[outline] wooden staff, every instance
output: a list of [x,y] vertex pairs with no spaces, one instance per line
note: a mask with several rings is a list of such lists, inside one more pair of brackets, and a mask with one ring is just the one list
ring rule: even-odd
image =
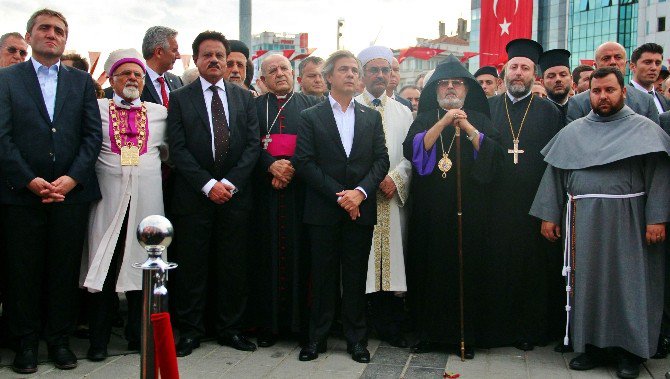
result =
[[462,211],[462,191],[461,168],[461,156],[460,133],[460,128],[455,125],[456,145],[456,160],[457,182],[457,205],[458,227],[458,246],[459,268],[459,290],[460,312],[460,329],[461,339],[460,346],[461,360],[465,362],[464,319],[464,282],[463,259],[463,248],[462,250],[463,240]]

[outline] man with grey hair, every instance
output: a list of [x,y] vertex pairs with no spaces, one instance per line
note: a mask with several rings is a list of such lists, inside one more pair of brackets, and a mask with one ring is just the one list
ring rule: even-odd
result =
[[0,68],[10,66],[14,64],[22,62],[26,59],[28,52],[28,45],[21,34],[17,32],[11,32],[0,36]]
[[305,203],[303,221],[306,225],[311,254],[312,304],[310,312],[309,343],[300,351],[299,361],[311,361],[326,350],[326,340],[334,317],[338,278],[341,272],[342,296],[342,318],[348,353],[359,363],[368,363],[371,357],[366,345],[366,273],[374,226],[377,220],[376,198],[378,189],[390,166],[381,117],[379,113],[356,102],[353,98],[361,64],[351,52],[342,50],[332,54],[325,63],[323,73],[330,91],[328,99],[302,112],[295,155],[296,172],[305,184]]
[[310,56],[300,62],[298,67],[299,75],[297,79],[302,93],[320,98],[324,98],[327,91],[326,85],[321,71],[323,67],[324,61],[322,58],[314,56]]
[[397,58],[393,56],[391,63],[391,72],[386,91],[388,97],[399,102],[409,108],[410,112],[413,111],[412,104],[407,100],[399,96],[396,91],[400,81],[400,64]]
[[[595,50],[595,65],[596,69],[608,66],[617,67],[624,76],[626,75],[626,69],[627,63],[626,56],[626,52],[623,46],[616,42],[609,41],[602,44]],[[638,90],[630,84],[626,84],[627,91],[624,101],[635,113],[645,116],[660,125],[659,115],[658,110],[651,96]],[[566,124],[585,116],[591,111],[590,91],[585,91],[570,98],[566,115]]]
[[141,101],[146,101],[163,105],[169,108],[169,93],[183,86],[183,83],[179,77],[169,72],[173,67],[176,60],[180,58],[176,37],[178,33],[176,30],[162,26],[152,26],[146,32],[142,44],[142,53],[147,65],[147,73],[146,84],[141,96]]

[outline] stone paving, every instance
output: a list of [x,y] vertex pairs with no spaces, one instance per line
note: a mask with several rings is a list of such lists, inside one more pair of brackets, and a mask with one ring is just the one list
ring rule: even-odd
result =
[[[296,342],[283,341],[270,348],[264,348],[252,353],[238,351],[228,347],[220,346],[214,341],[206,342],[190,356],[178,359],[181,377],[201,379],[218,378],[320,378],[328,379],[367,378],[442,378],[444,371],[459,373],[461,378],[616,378],[615,368],[601,368],[585,372],[570,371],[567,364],[575,354],[555,354],[550,346],[539,348],[525,353],[514,348],[504,348],[485,350],[477,350],[475,359],[461,362],[459,357],[445,351],[418,355],[409,353],[408,349],[395,348],[375,340],[370,341],[369,348],[372,355],[371,364],[355,363],[346,352],[346,344],[342,339],[330,338],[328,345],[328,352],[312,362],[300,362],[297,358],[300,348]],[[68,371],[59,370],[46,360],[46,348],[43,343],[40,347],[40,363],[38,373],[31,377],[64,378],[139,378],[139,354],[124,351],[125,344],[120,335],[116,334],[112,338],[109,352],[112,356],[103,362],[89,362],[84,358],[88,342],[72,338],[71,343],[74,351],[81,358],[76,369]],[[649,360],[642,368],[640,378],[664,378],[665,372],[670,370],[670,358],[660,360]],[[9,368],[13,355],[8,349],[1,349],[0,378],[12,378],[21,377]]]

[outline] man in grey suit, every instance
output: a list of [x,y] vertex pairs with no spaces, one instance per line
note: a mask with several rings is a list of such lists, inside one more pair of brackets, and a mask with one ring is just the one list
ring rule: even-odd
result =
[[653,101],[660,115],[663,112],[670,110],[670,102],[661,94],[656,92],[655,84],[659,77],[662,66],[663,58],[663,47],[655,43],[645,43],[636,48],[631,55],[630,66],[632,73],[632,78],[630,84],[644,94],[649,94]]
[[[605,42],[596,49],[595,56],[595,64],[597,68],[609,66],[616,67],[625,75],[626,71],[626,52],[621,44],[614,42]],[[629,84],[626,84],[627,94],[624,103],[637,113],[646,117],[659,124],[659,116],[658,111],[652,97],[637,90]],[[590,95],[590,91],[586,91],[572,97],[568,103],[568,108],[566,116],[566,124],[585,116],[591,111]]]
[[172,69],[176,60],[180,58],[176,37],[178,33],[176,30],[162,26],[153,26],[148,29],[145,34],[142,45],[142,53],[147,65],[147,78],[145,87],[141,95],[141,101],[146,101],[169,106],[169,96],[170,92],[183,86],[181,79],[168,71]]

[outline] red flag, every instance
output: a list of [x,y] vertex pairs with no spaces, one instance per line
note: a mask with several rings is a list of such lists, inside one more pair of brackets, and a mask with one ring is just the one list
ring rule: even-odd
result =
[[533,4],[533,0],[481,0],[481,7],[480,38],[480,66],[493,65],[503,59],[506,60],[505,46],[509,41],[519,38],[531,38],[532,34]]
[[251,57],[252,61],[255,60],[263,55],[269,51],[267,50],[257,50],[255,54]]
[[299,54],[295,54],[294,56],[290,58],[291,61],[300,60],[302,60],[306,58],[312,54],[316,49],[317,48],[309,48],[306,53]]
[[294,54],[295,50],[293,49],[286,49],[288,50],[283,50],[283,54],[288,60]]
[[108,78],[106,73],[103,71],[97,80],[98,84],[102,85]]
[[445,50],[426,47],[408,47],[410,48],[400,50],[400,54],[398,57],[398,62],[401,63],[408,57],[412,57],[423,60],[428,60],[441,53],[445,51]]
[[591,67],[595,66],[595,60],[585,59],[580,59],[580,64],[584,65],[593,66]]
[[460,58],[460,62],[463,63],[464,63],[470,59],[471,58],[475,56],[479,55],[479,53],[469,52],[464,52],[464,54],[462,58]]

